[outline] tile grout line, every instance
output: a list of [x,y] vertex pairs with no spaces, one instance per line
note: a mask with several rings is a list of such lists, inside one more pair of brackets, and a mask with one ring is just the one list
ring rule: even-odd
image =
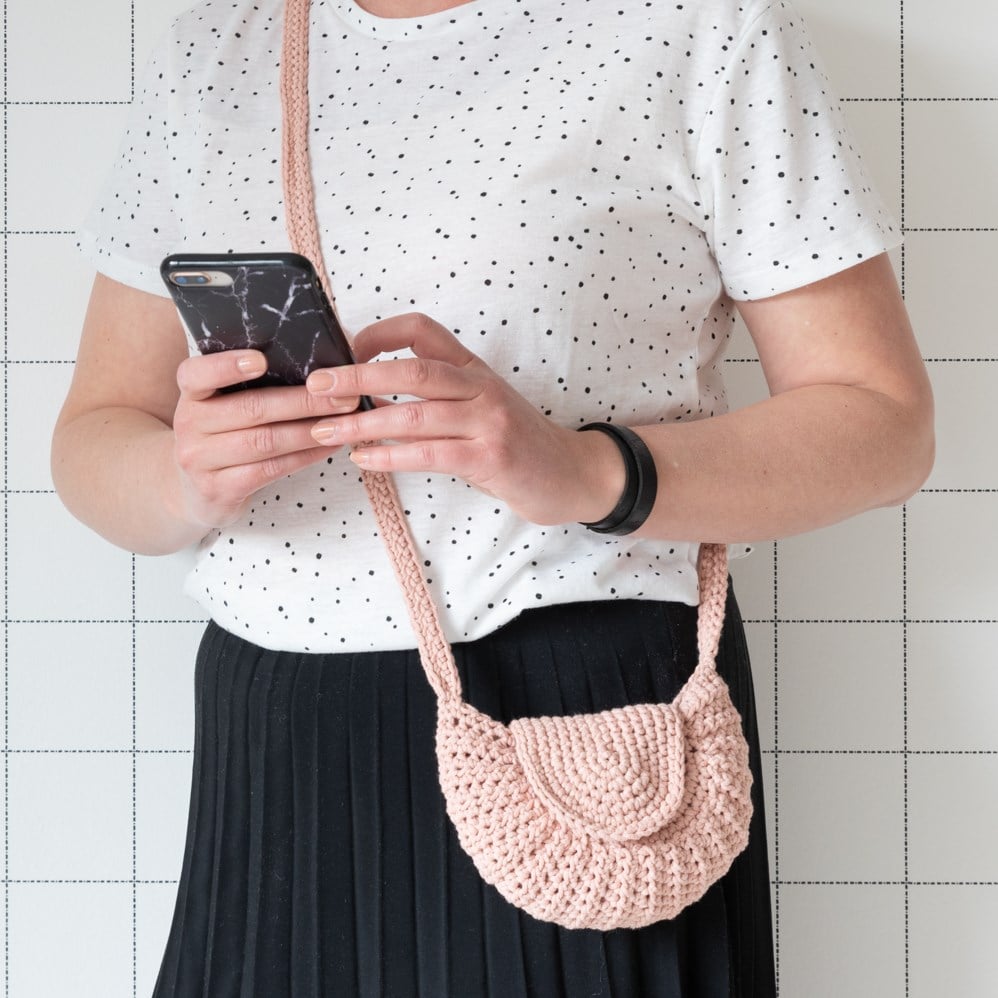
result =
[[[998,625],[998,618],[923,618],[909,617],[906,621],[899,618],[778,618],[771,616],[764,618],[745,618],[743,622],[752,625],[777,623],[781,625],[823,624],[862,625],[895,625],[903,623],[914,625]],[[99,625],[132,624],[132,617],[122,618],[1,618],[0,624],[11,624],[19,626],[78,625]],[[163,625],[168,624],[205,626],[208,622],[206,618],[144,618],[136,616],[135,621],[136,625]]]
[[909,626],[908,617],[909,605],[908,582],[908,510],[907,504],[902,507],[902,672],[903,696],[903,778],[904,782],[903,811],[904,883],[905,971],[905,995],[909,997],[911,980],[910,973],[911,962],[910,941],[910,840],[909,767],[912,754],[910,746],[909,685]]
[[[10,815],[9,802],[10,780],[9,729],[9,679],[9,609],[9,497],[6,491],[8,476],[8,365],[4,363],[3,386],[4,423],[3,428],[3,480],[5,492],[3,499],[3,595],[4,627],[3,634],[4,702],[4,802],[3,810],[4,830],[4,995],[10,997]],[[4,0],[3,5],[3,175],[3,206],[2,210],[3,238],[3,357],[5,362],[9,352],[8,320],[9,316],[9,235],[8,195],[9,163],[8,151],[9,113],[7,104],[8,88],[8,1]]]
[[[998,356],[994,357],[924,357],[923,361],[927,364],[946,364],[951,363],[956,364],[960,363],[971,364],[988,364],[998,362]],[[731,357],[723,359],[725,364],[759,365],[761,361],[756,357]],[[35,361],[27,360],[8,361],[12,364],[50,364],[67,363],[66,361],[40,360]],[[908,234],[913,230],[907,230]],[[904,255],[902,246],[902,257]]]
[[[985,104],[998,102],[998,96],[904,97],[853,97],[839,97],[840,103],[916,104],[947,103]],[[129,107],[134,99],[136,76],[134,58],[133,54],[131,91],[133,95],[129,100],[109,100],[87,99],[74,100],[66,99],[40,100],[11,100],[2,102],[5,107]]]
[[[771,757],[786,756],[820,756],[824,757],[845,756],[889,757],[898,756],[943,758],[948,757],[998,757],[998,747],[990,749],[915,749],[857,748],[851,749],[814,747],[805,748],[762,749],[760,754]],[[82,747],[68,748],[8,747],[6,751],[9,756],[76,755],[132,755],[139,756],[192,755],[193,748],[138,748]]]
[[[903,741],[903,838],[904,860],[904,974],[906,998],[910,998],[911,988],[910,915],[910,874],[909,855],[910,833],[909,788],[909,659],[908,652],[909,630],[908,571],[908,527],[907,504],[901,510],[902,598],[902,685]],[[899,0],[900,21],[899,25],[900,137],[900,221],[902,236],[906,232],[907,212],[906,140],[907,136],[905,5],[903,0]],[[900,286],[902,298],[906,300],[907,246],[903,240],[901,248],[901,265]]]
[[780,841],[779,808],[780,743],[779,732],[779,625],[779,541],[773,541],[773,619],[772,623],[773,661],[773,707],[774,729],[773,786],[774,813],[773,819],[774,891],[774,937],[775,981],[777,998],[780,993],[781,963],[780,929],[781,920]]
[[[133,879],[97,878],[14,878],[7,883],[17,885],[56,885],[79,886],[101,885],[116,886],[131,885]],[[829,887],[903,887],[907,883],[902,880],[798,880],[792,879],[781,882],[786,886]],[[908,886],[916,888],[958,887],[978,889],[984,887],[993,888],[998,886],[998,881],[988,880],[968,880],[964,881],[940,880],[913,880],[907,882]],[[150,878],[137,881],[142,885],[179,885],[179,879],[160,879]]]
[[[4,692],[4,822],[4,993],[10,998],[10,864],[9,832],[10,826],[9,793],[10,788],[9,719],[9,626],[7,622],[9,615],[9,497],[6,493],[3,500],[4,618],[3,644]],[[3,242],[3,338],[4,342],[3,357],[6,362],[9,351],[8,325],[9,309],[9,274],[8,251],[9,247],[8,182],[9,173],[8,146],[9,113],[6,104],[8,90],[8,1],[3,2],[3,97],[5,104],[3,112],[3,198],[2,221],[4,231]],[[3,437],[3,483],[6,491],[8,479],[8,368],[5,362],[3,379],[3,400],[4,414]]]
[[[795,749],[763,750],[764,755],[775,756],[860,756],[883,757],[897,756],[922,757],[998,757],[998,748],[990,749],[923,749],[919,750],[905,749],[865,749],[797,748]],[[74,751],[72,750],[17,750],[17,752],[40,751]],[[116,751],[114,750],[93,750],[97,751]]]
[[[9,881],[9,883],[19,885],[60,885],[81,886],[96,885],[119,886],[132,884],[132,879],[97,878],[18,878]],[[144,885],[161,885],[178,884],[180,880],[154,879],[139,881]]]
[[941,97],[915,97],[904,96],[900,97],[843,97],[839,99],[844,103],[896,103],[902,106],[917,103],[998,103],[998,96],[983,96],[979,97],[965,96]]
[[137,788],[138,784],[137,769],[138,756],[137,737],[137,595],[136,591],[137,575],[136,556],[132,553],[131,558],[132,612],[131,629],[131,708],[132,742],[130,751],[132,768],[132,962],[133,998],[137,998],[138,924],[137,908],[138,883],[137,874]]
[[[14,885],[47,885],[84,886],[100,885],[111,886],[126,886],[132,884],[132,879],[98,878],[13,878],[7,882]],[[898,887],[905,886],[905,881],[899,880],[786,880],[782,882],[784,886],[829,887]],[[998,881],[980,880],[955,881],[947,880],[908,881],[910,887],[922,888],[955,887],[973,889],[998,887]],[[137,881],[143,886],[178,885],[179,879],[162,879],[150,878]]]
[[34,101],[26,100],[3,101],[4,108],[13,107],[89,107],[130,106],[131,100],[38,100]]
[[[894,880],[786,880],[781,883],[785,886],[820,887],[900,887],[927,888],[950,887],[974,889],[998,887],[998,881],[980,880],[967,880],[963,881],[941,880],[912,881]],[[102,885],[109,886],[127,886],[133,883],[133,879],[97,878],[14,878],[7,881],[10,885],[47,885],[82,886]],[[179,885],[179,879],[160,879],[150,878],[137,881],[143,886],[166,885]]]
[[128,103],[130,105],[134,103],[136,96],[136,11],[135,0],[131,0],[130,5],[130,97]]
[[[919,625],[991,625],[998,624],[998,618],[921,618],[909,617],[906,621],[900,618],[781,618],[777,622],[782,625],[824,624],[847,625],[895,625],[905,623]],[[773,617],[769,618],[746,618],[743,623],[750,624],[773,623]],[[112,623],[115,621],[60,621],[63,623]],[[18,623],[61,623],[58,621],[12,621]]]
[[[138,769],[137,736],[137,617],[137,556],[131,553],[131,631],[132,677],[131,701],[132,717],[132,928],[132,970],[133,998],[138,998],[138,926],[137,811]],[[134,103],[135,97],[136,25],[135,0],[130,1],[130,104]]]
[[[3,624],[48,626],[53,625],[109,625],[132,624],[132,617],[125,618],[98,618],[90,619],[78,618],[56,619],[28,619],[8,618],[1,621]],[[184,624],[204,626],[209,622],[204,618],[190,618],[158,619],[135,617],[135,624]]]
[[[183,748],[150,748],[144,749],[130,748],[8,748],[9,755],[125,755],[145,756],[158,755],[162,756],[171,755],[193,755],[193,749]],[[994,753],[976,753],[979,754],[998,754],[998,750]]]

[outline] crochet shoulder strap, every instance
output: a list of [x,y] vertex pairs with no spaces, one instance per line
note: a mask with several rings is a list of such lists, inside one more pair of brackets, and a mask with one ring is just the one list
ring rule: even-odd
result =
[[[320,243],[315,212],[308,137],[309,115],[308,76],[309,0],[286,0],[280,87],[283,116],[283,147],[282,166],[287,227],[292,249],[311,260],[320,278],[329,301],[334,299]],[[392,478],[384,473],[363,471],[362,478],[377,520],[380,532],[407,603],[411,621],[417,637],[422,664],[437,696],[445,699],[462,696],[460,681],[449,644],[444,636],[436,608],[422,573],[408,526]]]
[[[334,299],[319,239],[309,149],[309,26],[310,0],[286,0],[280,86],[283,120],[282,168],[287,228],[292,250],[312,260],[330,302]],[[443,633],[436,607],[424,578],[411,534],[392,478],[386,473],[363,471],[362,476],[386,548],[406,600],[423,667],[439,699],[461,698],[461,686],[451,648]],[[701,599],[698,620],[699,671],[713,669],[723,622],[727,587],[727,551],[723,545],[701,545],[698,564]]]

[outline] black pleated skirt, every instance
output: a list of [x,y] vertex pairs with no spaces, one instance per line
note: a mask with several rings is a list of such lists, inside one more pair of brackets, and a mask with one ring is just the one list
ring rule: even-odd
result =
[[[153,998],[772,998],[775,994],[769,887],[757,728],[745,641],[732,597],[718,664],[744,720],[755,778],[755,815],[750,844],[722,881],[677,918],[637,930],[569,930],[538,921],[507,903],[478,873],[457,842],[438,784],[434,748],[435,702],[415,652],[315,655],[266,651],[209,624],[195,672],[196,726],[188,833],[175,913]],[[465,695],[477,708],[498,719],[600,710],[632,703],[672,700],[696,662],[696,608],[645,601],[619,601],[533,609],[484,639],[454,647]]]

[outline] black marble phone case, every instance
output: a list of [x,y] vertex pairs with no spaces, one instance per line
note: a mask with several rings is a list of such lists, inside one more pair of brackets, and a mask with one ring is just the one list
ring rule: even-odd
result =
[[[311,370],[353,363],[348,343],[326,299],[310,262],[295,254],[276,254],[268,256],[224,255],[179,255],[166,258],[160,271],[185,324],[203,354],[232,349],[257,348],[268,358],[268,372],[262,377],[236,387],[261,387],[267,385],[302,385]],[[192,286],[178,287],[169,280],[170,273],[183,270],[224,271],[234,280],[230,287]]]

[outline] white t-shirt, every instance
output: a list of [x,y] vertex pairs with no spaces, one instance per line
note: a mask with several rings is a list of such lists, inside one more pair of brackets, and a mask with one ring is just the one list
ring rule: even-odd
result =
[[[631,0],[476,0],[443,13],[414,19],[381,19],[348,0],[312,0],[311,141],[319,223],[339,316],[350,333],[391,314],[421,310],[443,323],[550,418],[568,427],[608,418],[631,426],[708,417],[726,410],[719,358],[733,326],[733,299],[761,299],[815,281],[897,245],[899,233],[869,185],[796,12],[777,0],[707,0],[668,4]],[[152,60],[119,160],[81,238],[84,247],[104,274],[155,294],[165,294],[157,266],[170,252],[288,250],[282,203],[278,74],[283,8],[281,0],[211,0],[181,16]],[[222,626],[266,647],[315,651],[412,647],[412,633],[355,467],[343,453],[261,491],[242,521],[204,538],[187,589]],[[401,474],[398,488],[450,641],[485,635],[527,607],[593,599],[650,598],[696,603],[695,543],[601,537],[575,524],[546,528],[523,521],[494,500],[447,475]]]

